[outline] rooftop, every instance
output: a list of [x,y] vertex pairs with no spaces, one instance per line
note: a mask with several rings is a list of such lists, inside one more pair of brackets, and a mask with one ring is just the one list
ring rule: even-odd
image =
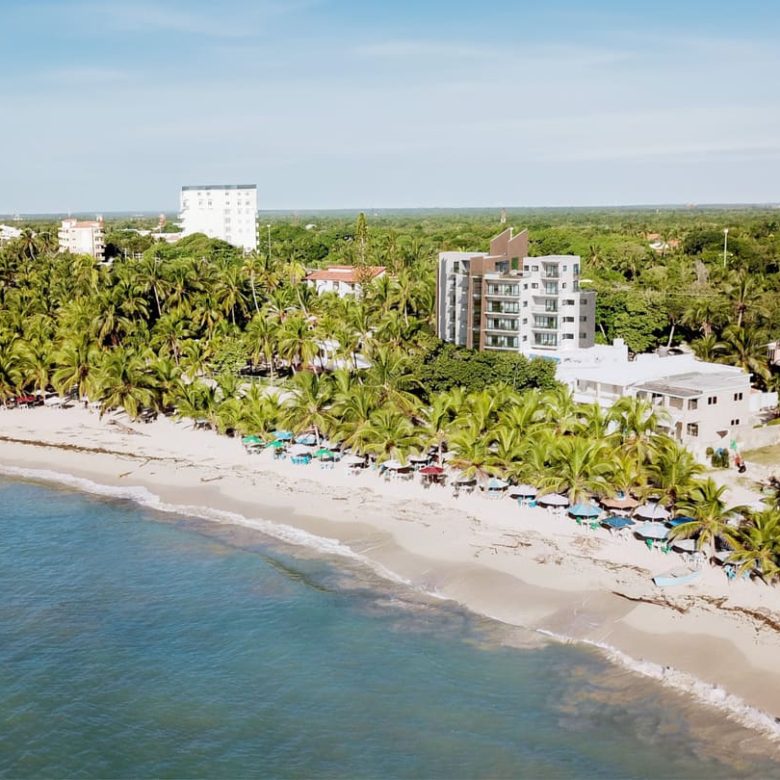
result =
[[182,186],[182,191],[201,190],[226,190],[249,189],[257,189],[257,184],[229,184],[227,185],[190,185]]
[[652,381],[636,385],[637,389],[685,398],[698,396],[709,391],[728,389],[739,389],[745,387],[747,375],[741,372],[736,373],[723,370],[719,372],[691,372],[669,377],[663,380]]
[[345,265],[333,265],[323,269],[317,270],[312,272],[304,278],[308,281],[336,281],[350,283],[358,283],[368,278],[373,279],[379,276],[385,272],[386,268],[382,266],[370,266],[360,267]]

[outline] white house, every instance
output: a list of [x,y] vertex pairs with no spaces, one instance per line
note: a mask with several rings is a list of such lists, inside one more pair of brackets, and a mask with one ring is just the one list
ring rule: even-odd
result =
[[380,278],[386,274],[386,268],[381,266],[374,266],[358,267],[346,265],[331,265],[324,269],[319,269],[308,274],[305,279],[310,286],[315,287],[318,294],[329,292],[335,292],[340,298],[349,295],[361,296],[362,291],[362,285],[366,283]]

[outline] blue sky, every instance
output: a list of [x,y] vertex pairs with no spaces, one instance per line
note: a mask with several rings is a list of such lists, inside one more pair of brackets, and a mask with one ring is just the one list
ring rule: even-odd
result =
[[780,201],[780,2],[745,0],[741,3],[697,0],[575,0],[463,2],[314,0],[136,0],[0,0],[0,69],[1,121],[0,212],[96,211],[176,209],[181,184],[245,182],[258,184],[261,209],[580,205]]

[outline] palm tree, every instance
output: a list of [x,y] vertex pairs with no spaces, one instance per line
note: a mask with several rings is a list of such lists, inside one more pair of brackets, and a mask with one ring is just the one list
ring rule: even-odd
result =
[[121,408],[133,419],[137,418],[141,410],[154,404],[156,385],[144,361],[138,356],[121,349],[115,349],[107,354],[102,362],[96,379],[101,405],[101,415],[110,409]]
[[767,339],[764,333],[753,329],[733,325],[726,328],[723,333],[724,348],[721,361],[734,365],[765,380],[769,377],[768,361],[766,347]]
[[671,438],[664,437],[657,439],[648,466],[648,473],[653,486],[658,489],[663,499],[674,507],[680,498],[687,498],[697,484],[696,479],[704,470],[688,450]]
[[486,440],[475,427],[467,427],[460,430],[452,435],[450,444],[453,455],[449,460],[449,464],[460,471],[467,477],[472,477],[482,481],[495,474],[496,468],[493,456]]
[[59,394],[68,394],[75,390],[80,398],[88,398],[94,386],[94,371],[100,352],[85,332],[64,341],[55,354],[54,361],[56,367],[52,376],[52,383]]
[[608,478],[612,470],[612,455],[603,441],[586,439],[581,437],[565,436],[560,439],[553,455],[554,467],[541,482],[540,487],[567,494],[571,503],[577,503],[592,493],[606,493],[609,489]]
[[421,436],[415,429],[410,419],[402,412],[390,406],[386,406],[375,411],[359,437],[356,448],[361,451],[377,457],[379,463],[389,459],[396,459],[403,463],[410,452],[420,449]]
[[280,356],[288,362],[294,374],[297,368],[308,365],[318,355],[319,347],[315,340],[308,322],[301,315],[296,315],[285,320],[284,324],[280,331],[278,346]]
[[751,513],[745,523],[740,527],[734,552],[729,560],[739,565],[740,574],[758,571],[767,584],[780,575],[780,510],[774,506],[758,512]]
[[733,547],[738,546],[738,529],[728,524],[732,517],[747,510],[743,506],[727,507],[724,498],[727,488],[723,485],[718,485],[710,478],[695,484],[690,490],[688,498],[680,504],[680,509],[694,520],[679,525],[670,532],[671,538],[690,538],[697,535],[697,550],[707,549],[708,558],[715,554],[715,540],[719,537]]
[[280,331],[278,322],[271,317],[262,313],[259,313],[252,317],[245,330],[245,337],[249,351],[249,356],[255,366],[262,360],[268,368],[272,379],[274,378],[275,360]]
[[330,383],[313,372],[300,372],[293,379],[290,397],[286,400],[283,420],[296,433],[313,430],[315,435],[317,445],[319,446],[322,434],[328,432],[332,424],[332,418],[329,412],[332,391]]
[[12,343],[3,346],[0,350],[0,400],[5,408],[7,404],[7,399],[16,393],[22,380],[22,372],[19,363],[19,359],[17,351]]

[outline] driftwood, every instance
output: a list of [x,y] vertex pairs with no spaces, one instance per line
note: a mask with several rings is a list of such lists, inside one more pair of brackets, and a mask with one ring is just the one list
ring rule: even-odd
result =
[[687,614],[689,610],[689,607],[684,607],[666,599],[643,597],[636,597],[616,591],[612,591],[613,595],[615,595],[626,600],[637,603],[642,603],[670,608],[681,614]]

